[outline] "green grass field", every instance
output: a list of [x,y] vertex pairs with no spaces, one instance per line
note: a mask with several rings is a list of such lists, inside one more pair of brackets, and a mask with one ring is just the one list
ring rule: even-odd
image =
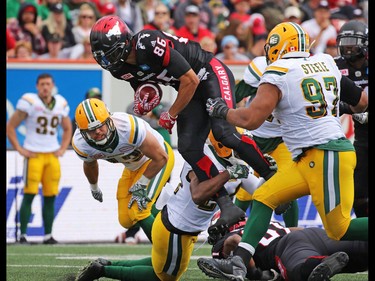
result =
[[[89,261],[101,257],[108,259],[136,259],[143,258],[150,255],[151,251],[151,244],[128,245],[124,244],[84,244],[32,245],[7,244],[6,281],[72,281],[79,269]],[[210,245],[198,242],[192,256],[188,270],[180,280],[183,281],[214,280],[205,276],[199,269],[196,264],[197,258],[210,255]],[[332,280],[337,281],[359,281],[368,280],[368,274],[367,273],[349,274],[340,274],[333,277]],[[102,278],[100,280],[111,280],[113,279]]]

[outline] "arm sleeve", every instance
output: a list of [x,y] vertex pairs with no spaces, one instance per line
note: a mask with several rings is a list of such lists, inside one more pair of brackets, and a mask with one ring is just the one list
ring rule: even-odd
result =
[[[360,100],[362,92],[362,88],[358,87],[352,80],[345,76],[342,76],[342,78],[340,82],[341,89],[340,98],[340,103],[342,102],[341,101],[353,106],[357,105]],[[341,110],[341,106],[340,104],[340,108]]]

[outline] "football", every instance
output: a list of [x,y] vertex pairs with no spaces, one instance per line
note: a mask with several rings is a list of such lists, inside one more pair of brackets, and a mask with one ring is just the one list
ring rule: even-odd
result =
[[137,90],[136,91],[136,96],[138,95],[141,101],[142,100],[143,100],[146,94],[148,94],[148,97],[147,102],[151,101],[155,96],[159,96],[159,101],[161,100],[162,96],[162,90],[160,86],[157,83],[147,82],[138,86]]

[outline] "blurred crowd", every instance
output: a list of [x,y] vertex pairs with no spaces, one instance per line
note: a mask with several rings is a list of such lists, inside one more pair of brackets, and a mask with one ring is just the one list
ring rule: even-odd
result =
[[336,39],[337,33],[342,25],[348,20],[357,19],[368,23],[368,0],[221,0],[68,0],[7,0],[6,13],[6,36],[7,58],[30,59],[76,59],[93,60],[91,53],[89,37],[92,25],[102,16],[113,14],[120,16],[136,34],[143,29],[161,30],[171,34],[184,37],[199,42],[203,48],[214,53],[221,60],[228,61],[249,62],[255,57],[264,55],[264,45],[269,31],[280,22],[287,21],[293,21],[299,23],[310,36],[310,42],[315,41],[310,49],[313,54],[323,52],[337,56]]

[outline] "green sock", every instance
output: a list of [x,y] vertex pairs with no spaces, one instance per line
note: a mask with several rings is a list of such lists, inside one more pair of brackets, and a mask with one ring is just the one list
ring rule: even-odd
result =
[[297,200],[293,200],[295,201],[292,201],[291,206],[286,212],[282,214],[284,222],[286,227],[297,227],[298,225],[299,209],[298,205]]
[[155,219],[156,215],[161,211],[157,209],[155,205],[154,203],[152,206],[151,213]]
[[141,226],[144,232],[150,241],[151,242],[152,242],[151,235],[152,226],[154,221],[154,218],[151,213],[150,216],[146,218],[141,221],[139,221],[139,225]]
[[125,281],[159,281],[159,279],[155,273],[152,266],[140,265],[130,266],[132,267],[116,266],[111,265],[109,266],[105,266],[104,269],[104,277],[120,280]]
[[56,196],[52,196],[48,197],[44,196],[44,199],[42,213],[44,225],[44,233],[47,234],[51,234],[52,232],[52,228],[54,219],[55,201]]
[[137,260],[122,260],[112,261],[111,259],[111,266],[115,266],[130,267],[139,265],[148,266],[152,266],[151,256],[146,258]]
[[31,213],[31,208],[33,200],[35,196],[34,194],[24,194],[20,209],[20,228],[21,234],[26,234],[27,230],[27,227],[30,219]]
[[251,200],[247,201],[242,201],[236,198],[235,199],[235,200],[234,204],[240,208],[245,212],[246,212],[246,211],[249,207],[251,203]]
[[268,228],[271,218],[273,210],[264,204],[258,201],[253,200],[251,213],[246,223],[243,235],[241,241],[252,245],[255,249],[259,242],[266,232]]
[[358,218],[352,219],[348,229],[344,236],[340,239],[343,240],[359,240],[368,241],[368,217],[360,217],[362,218]]

